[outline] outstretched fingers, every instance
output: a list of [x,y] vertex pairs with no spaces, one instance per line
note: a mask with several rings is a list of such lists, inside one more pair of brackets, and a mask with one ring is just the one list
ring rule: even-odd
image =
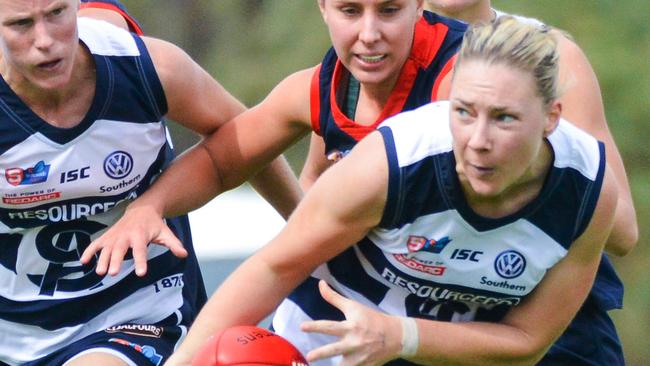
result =
[[327,302],[341,311],[347,317],[346,311],[352,303],[352,301],[346,298],[335,291],[328,285],[326,281],[320,279],[319,284],[319,290],[321,295]]
[[102,276],[108,273],[113,276],[119,273],[125,257],[130,249],[132,252],[136,275],[143,276],[147,273],[147,249],[150,242],[167,247],[174,255],[183,258],[189,254],[181,242],[167,226],[161,218],[149,221],[136,220],[136,225],[128,222],[118,222],[99,238],[92,242],[85,250],[80,258],[81,263],[88,264],[99,254],[95,270],[97,274]]

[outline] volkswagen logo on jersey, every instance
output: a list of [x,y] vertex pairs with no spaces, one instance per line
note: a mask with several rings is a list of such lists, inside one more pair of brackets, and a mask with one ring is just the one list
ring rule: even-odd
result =
[[5,170],[5,177],[8,183],[15,186],[22,185],[26,185],[40,183],[47,181],[50,166],[41,160],[32,167],[24,169],[20,168],[10,168]]
[[121,179],[129,175],[133,168],[133,160],[130,154],[123,151],[115,151],[108,156],[104,161],[104,171],[109,178],[117,179]]
[[525,269],[526,265],[526,261],[524,257],[519,253],[513,250],[508,250],[498,255],[494,263],[494,267],[497,274],[503,278],[508,279],[516,278],[522,274]]

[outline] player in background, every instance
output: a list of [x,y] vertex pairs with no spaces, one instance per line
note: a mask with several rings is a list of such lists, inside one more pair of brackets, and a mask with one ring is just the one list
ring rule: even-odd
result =
[[[245,108],[178,47],[160,40],[137,36],[108,23],[76,16],[81,4],[78,0],[1,0],[0,5],[0,83],[2,143],[0,151],[2,166],[0,216],[3,250],[0,259],[1,300],[0,313],[0,364],[36,366],[71,366],[95,364],[112,366],[160,364],[172,351],[207,298],[193,249],[186,216],[167,219],[168,229],[184,242],[183,252],[154,249],[140,259],[150,259],[150,272],[137,274],[130,253],[127,264],[114,276],[97,275],[95,257],[86,265],[79,264],[79,256],[94,237],[118,220],[128,202],[144,192],[173,158],[163,118],[164,114],[198,133],[208,135]],[[104,10],[93,10],[86,2],[83,12],[125,25]]]
[[318,0],[320,11],[329,30],[333,46],[318,66],[296,72],[280,82],[261,103],[238,116],[200,144],[179,158],[146,195],[130,205],[124,218],[116,227],[90,245],[81,261],[88,259],[98,250],[102,251],[98,268],[101,274],[109,267],[111,274],[118,268],[124,252],[131,247],[139,247],[134,253],[142,253],[149,240],[179,247],[180,243],[166,232],[161,218],[185,213],[200,206],[218,194],[239,185],[260,167],[312,130],[319,134],[327,147],[320,155],[328,154],[334,161],[343,156],[362,138],[372,131],[385,119],[399,112],[411,109],[448,96],[448,81],[453,59],[466,28],[465,24],[423,11],[423,0],[399,0],[388,2],[376,0],[331,1]]
[[455,66],[449,102],[437,102],[390,118],[315,182],[281,232],[270,243],[247,260],[226,280],[200,313],[188,336],[166,366],[188,365],[196,349],[215,331],[237,324],[257,324],[283,300],[276,312],[273,329],[306,353],[311,365],[337,365],[490,364],[529,365],[539,361],[575,315],[588,293],[614,219],[617,196],[616,182],[606,165],[603,144],[559,117],[563,108],[557,94],[558,56],[556,38],[545,29],[504,17],[494,23],[468,29]]
[[[249,182],[256,191],[286,220],[295,207],[302,196],[302,192],[296,181],[294,173],[282,154],[250,178]],[[104,20],[135,33],[139,35],[144,35],[142,28],[137,20],[129,14],[127,10],[119,0],[81,0],[79,15]]]

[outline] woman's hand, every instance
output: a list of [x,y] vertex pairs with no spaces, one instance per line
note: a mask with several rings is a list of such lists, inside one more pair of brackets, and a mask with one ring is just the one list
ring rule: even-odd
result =
[[96,273],[103,276],[108,272],[109,275],[115,275],[119,273],[121,265],[128,250],[132,250],[137,276],[144,276],[147,271],[147,247],[150,242],[164,246],[170,249],[175,256],[183,258],[188,254],[180,240],[175,236],[158,213],[147,206],[128,208],[122,217],[102,235],[91,243],[85,250],[80,259],[81,263],[88,264],[97,252],[101,250],[96,267]]
[[341,366],[362,365],[380,365],[399,356],[401,349],[402,330],[399,318],[376,311],[342,296],[330,288],[325,281],[320,281],[319,287],[322,297],[329,303],[342,311],[345,316],[345,321],[335,321],[321,320],[304,322],[301,326],[302,331],[321,333],[340,337],[339,341],[323,346],[311,351],[307,355],[308,362],[312,362],[321,359],[341,355],[342,359]]

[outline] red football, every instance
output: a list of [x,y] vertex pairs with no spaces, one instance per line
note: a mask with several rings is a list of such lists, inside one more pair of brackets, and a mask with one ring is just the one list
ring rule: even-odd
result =
[[288,341],[280,336],[268,330],[254,326],[235,326],[216,333],[199,351],[193,360],[192,366],[261,366],[265,365],[274,366],[308,366],[307,362],[299,350]]

